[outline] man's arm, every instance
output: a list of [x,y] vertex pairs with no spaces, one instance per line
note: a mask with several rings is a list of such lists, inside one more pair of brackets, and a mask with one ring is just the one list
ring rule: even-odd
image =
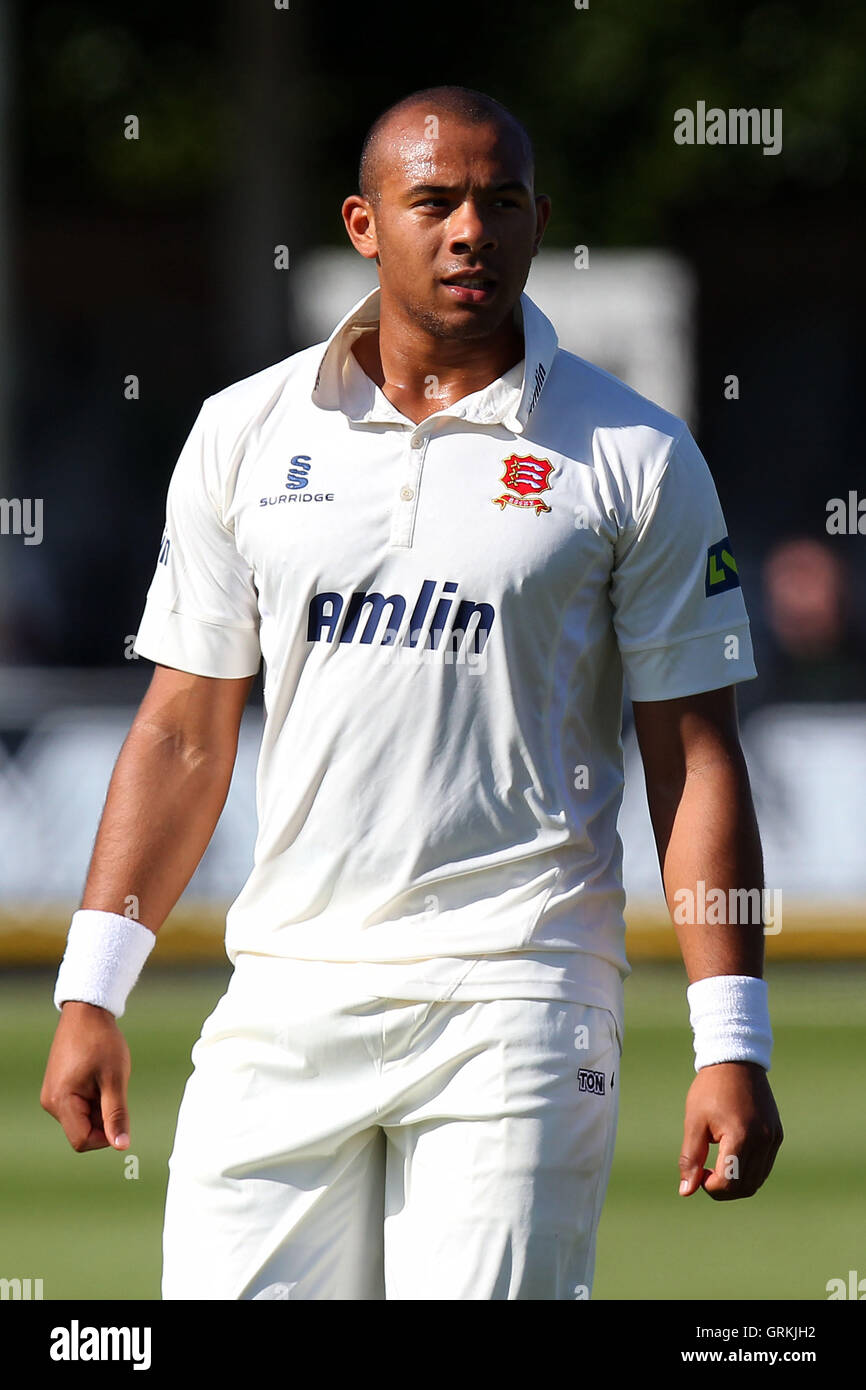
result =
[[[679,890],[689,890],[699,900],[698,882],[703,880],[706,894],[721,888],[728,904],[730,889],[763,889],[763,865],[759,835],[737,723],[734,685],[673,700],[633,703],[635,727],[645,772],[647,795],[667,902],[673,918]],[[783,1136],[778,1113],[763,1067],[751,1062],[726,1062],[704,1067],[698,1072],[687,1096],[683,1150],[680,1160],[681,1194],[690,1195],[701,1186],[717,1200],[752,1196],[768,1176]],[[712,925],[696,922],[674,923],[690,983],[722,974],[762,977],[764,948],[763,921]],[[720,1144],[715,1171],[703,1167],[711,1142]]]
[[[156,933],[190,880],[210,840],[226,800],[236,756],[241,717],[254,678],[220,679],[198,676],[158,665],[122,748],[111,779],[87,877],[82,908],[124,914],[128,897],[135,896],[141,923]],[[60,1122],[73,1148],[79,1152],[109,1146],[127,1148],[129,1127],[126,1094],[130,1065],[128,1047],[112,1013],[86,1002],[64,1002],[48,1061],[40,1098],[42,1106]]]

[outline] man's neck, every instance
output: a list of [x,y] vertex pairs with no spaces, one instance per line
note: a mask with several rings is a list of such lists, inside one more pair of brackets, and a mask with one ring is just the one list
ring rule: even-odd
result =
[[401,413],[416,424],[490,384],[518,363],[525,356],[524,340],[513,314],[488,338],[467,340],[436,338],[413,325],[398,325],[385,313],[377,328],[364,333],[353,345],[354,356],[366,374]]

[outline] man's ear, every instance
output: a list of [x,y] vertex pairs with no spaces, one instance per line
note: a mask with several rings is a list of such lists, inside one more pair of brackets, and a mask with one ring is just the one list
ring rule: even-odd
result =
[[347,233],[355,249],[365,258],[378,260],[378,245],[376,233],[374,208],[371,201],[359,195],[352,195],[344,200],[341,211]]
[[537,218],[536,233],[533,243],[533,257],[538,253],[551,213],[551,201],[549,196],[544,194],[538,194],[535,199],[536,214]]

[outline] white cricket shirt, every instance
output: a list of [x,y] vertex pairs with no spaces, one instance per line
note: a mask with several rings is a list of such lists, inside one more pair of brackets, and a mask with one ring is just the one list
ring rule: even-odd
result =
[[485,388],[416,424],[398,411],[362,370],[350,345],[378,321],[378,289],[352,309],[328,339],[205,399],[169,482],[166,527],[134,650],[155,662],[209,677],[248,677],[265,661],[265,722],[257,776],[258,831],[253,869],[227,916],[226,950],[351,963],[363,991],[398,998],[475,1000],[498,996],[561,998],[610,1008],[622,1028],[622,982],[626,975],[619,814],[623,783],[621,728],[623,678],[636,701],[659,701],[724,686],[756,676],[746,610],[714,482],[686,425],[603,371],[559,348],[553,325],[524,293],[514,311],[524,330],[525,360]]

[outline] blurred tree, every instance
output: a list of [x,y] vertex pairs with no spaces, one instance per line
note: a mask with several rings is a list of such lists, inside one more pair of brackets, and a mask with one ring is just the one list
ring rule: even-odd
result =
[[[689,0],[644,5],[636,0],[592,0],[585,11],[563,1],[479,0],[466,20],[423,6],[335,7],[302,0],[279,12],[263,0],[246,4],[156,1],[122,10],[109,0],[20,5],[21,62],[28,76],[18,95],[21,167],[27,196],[90,205],[105,200],[139,208],[211,196],[232,176],[245,124],[257,122],[257,140],[282,155],[301,149],[316,180],[302,190],[314,240],[340,240],[339,201],[354,184],[359,143],[368,124],[389,102],[423,85],[454,80],[490,92],[521,115],[536,140],[541,181],[557,202],[550,243],[568,244],[574,227],[599,244],[671,243],[684,211],[696,203],[734,204],[740,213],[776,198],[822,197],[866,182],[866,9],[850,0],[823,7],[804,0],[727,0],[723,6],[696,5]],[[674,111],[700,100],[709,106],[782,108],[785,133],[781,155],[765,157],[759,148],[678,146],[673,141]],[[122,116],[134,110],[147,134],[131,153],[122,135]]]

